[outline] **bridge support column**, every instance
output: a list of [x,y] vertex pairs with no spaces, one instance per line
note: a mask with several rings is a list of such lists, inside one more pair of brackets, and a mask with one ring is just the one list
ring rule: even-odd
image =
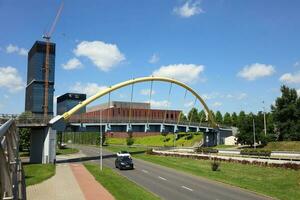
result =
[[56,130],[52,130],[52,128],[50,127],[48,128],[47,129],[47,133],[44,144],[43,157],[43,163],[55,163],[56,161]]
[[52,130],[52,129],[48,127],[44,127],[42,128],[36,129],[32,129],[31,134],[30,143],[31,141],[30,150],[30,162],[33,163],[54,163],[56,158],[56,130]]

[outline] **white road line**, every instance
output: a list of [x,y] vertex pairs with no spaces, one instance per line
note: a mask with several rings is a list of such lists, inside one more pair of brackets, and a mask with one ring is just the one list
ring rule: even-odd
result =
[[143,170],[141,171],[148,174],[149,172],[147,170]]
[[164,180],[168,180],[160,176],[158,176],[158,178]]
[[181,187],[190,191],[192,191],[194,190],[185,186],[181,186]]

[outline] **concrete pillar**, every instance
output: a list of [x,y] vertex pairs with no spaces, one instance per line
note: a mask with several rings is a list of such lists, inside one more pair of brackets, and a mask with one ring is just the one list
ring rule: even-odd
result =
[[30,162],[33,163],[54,163],[54,162],[56,158],[56,130],[52,130],[52,129],[47,127],[43,127],[43,128],[36,129],[32,129],[31,133],[31,137],[30,154]]
[[160,124],[160,133],[162,133],[163,132],[165,128],[163,124]]
[[147,125],[146,123],[144,127],[144,132],[148,132],[148,130],[150,130],[149,124]]
[[43,164],[50,163],[54,163],[56,160],[56,134],[57,134],[56,130],[52,130],[52,128],[50,127],[46,129],[46,136],[43,149],[43,158],[42,160]]
[[31,131],[30,140],[30,163],[42,163],[43,159],[43,154],[44,142],[46,137],[46,133],[45,128],[40,128],[36,129],[32,129]]

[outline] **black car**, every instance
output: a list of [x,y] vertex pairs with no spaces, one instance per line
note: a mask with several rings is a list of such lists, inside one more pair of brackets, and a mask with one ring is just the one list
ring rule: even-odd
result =
[[121,169],[134,169],[134,165],[132,160],[130,156],[117,156],[116,160],[115,161],[115,167]]

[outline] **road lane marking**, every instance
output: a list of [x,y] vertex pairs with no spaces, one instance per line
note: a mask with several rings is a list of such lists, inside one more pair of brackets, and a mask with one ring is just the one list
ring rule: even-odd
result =
[[164,180],[168,180],[160,176],[158,176],[158,178]]
[[147,170],[143,170],[141,171],[148,174],[149,172]]
[[194,190],[185,186],[180,186],[183,188],[190,191],[192,191]]

